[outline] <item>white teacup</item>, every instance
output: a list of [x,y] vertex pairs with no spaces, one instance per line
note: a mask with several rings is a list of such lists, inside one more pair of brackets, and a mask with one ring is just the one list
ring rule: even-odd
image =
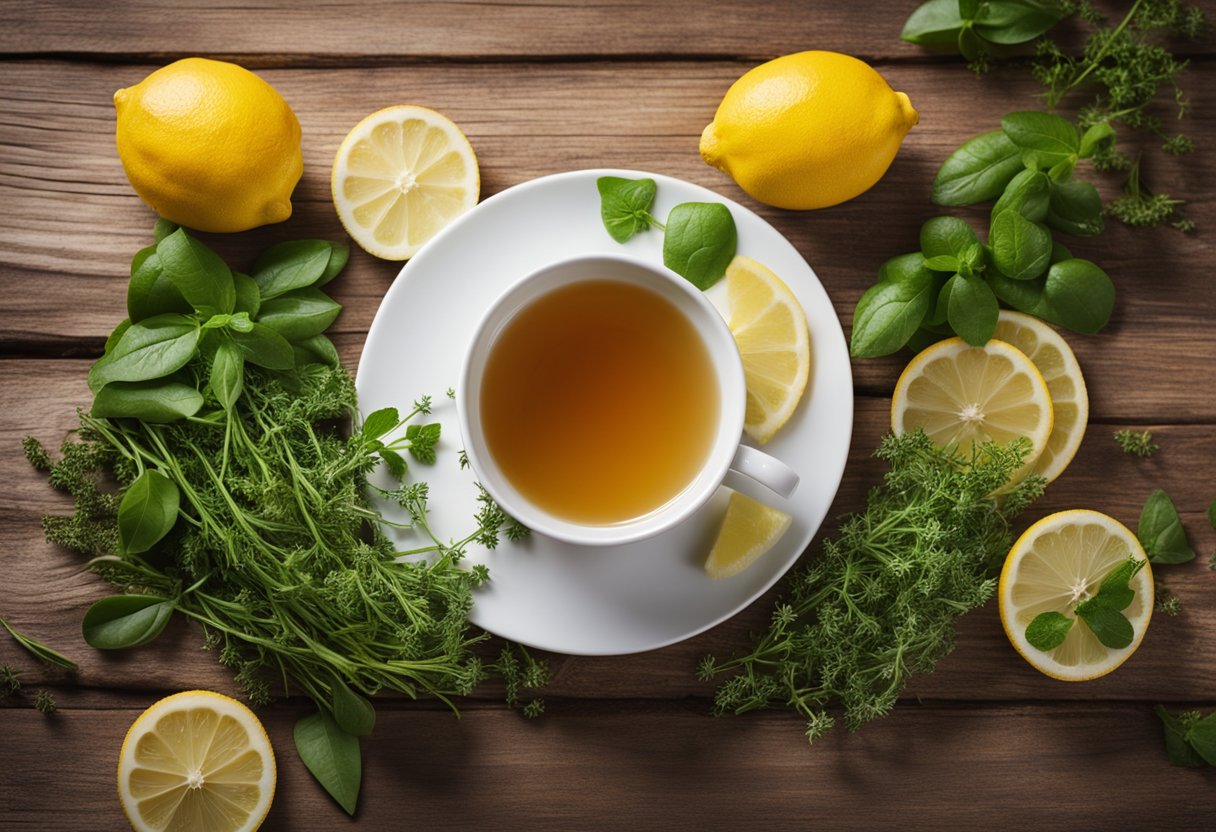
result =
[[[730,470],[749,477],[785,498],[791,496],[800,478],[791,468],[771,456],[741,443],[746,397],[743,368],[736,343],[721,315],[700,290],[673,272],[630,257],[618,255],[592,255],[556,262],[522,278],[493,303],[478,325],[466,353],[457,391],[458,418],[469,463],[487,492],[507,512],[534,531],[569,543],[598,546],[629,543],[651,537],[679,524],[707,502]],[[645,514],[619,522],[601,524],[574,522],[544,509],[522,494],[498,465],[488,447],[482,420],[482,384],[487,362],[500,336],[515,316],[538,299],[559,288],[583,281],[618,281],[649,289],[674,305],[690,323],[706,348],[718,387],[718,418],[703,462],[691,481],[668,501]]]

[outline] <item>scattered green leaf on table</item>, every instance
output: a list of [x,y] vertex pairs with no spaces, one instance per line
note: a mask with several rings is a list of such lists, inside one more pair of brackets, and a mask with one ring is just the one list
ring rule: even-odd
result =
[[314,714],[303,718],[296,723],[294,730],[294,738],[297,751],[304,764],[320,784],[349,815],[353,815],[356,808],[361,780],[361,757],[358,738],[342,729],[334,719],[323,709]]
[[174,603],[170,600],[155,596],[132,594],[110,596],[95,602],[86,613],[82,623],[83,639],[91,646],[98,649],[121,649],[139,646],[148,643],[161,633],[170,619],[174,610]]
[[1159,564],[1176,564],[1193,560],[1196,555],[1188,540],[1175,504],[1164,490],[1158,489],[1151,493],[1142,510],[1139,521],[1137,535],[1151,562]]
[[0,617],[0,624],[21,647],[37,658],[59,668],[72,671],[78,669],[77,664],[73,661],[57,651],[25,635],[11,626],[7,621]]
[[332,708],[335,721],[343,731],[357,737],[367,736],[373,732],[376,720],[376,713],[373,705],[367,698],[353,691],[343,681],[335,681],[332,686],[333,692]]

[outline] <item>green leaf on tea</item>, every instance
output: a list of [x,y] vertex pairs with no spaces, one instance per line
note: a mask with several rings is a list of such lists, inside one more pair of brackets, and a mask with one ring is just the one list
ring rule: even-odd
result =
[[649,213],[657,192],[657,186],[654,180],[648,178],[633,180],[617,177],[608,176],[597,178],[597,186],[601,199],[601,215],[604,226],[612,238],[619,243],[626,242],[635,235],[649,228],[653,219]]
[[968,205],[996,198],[1016,174],[1023,169],[1022,152],[1001,129],[971,138],[957,149],[940,168],[932,185],[931,199],[935,204],[947,206]]
[[1190,544],[1173,501],[1164,490],[1157,489],[1150,495],[1143,508],[1140,516],[1137,535],[1152,563],[1161,564],[1176,564],[1193,560],[1197,556]]
[[194,356],[201,333],[195,321],[183,315],[165,313],[131,325],[122,335],[111,351],[100,359],[90,368],[88,380],[90,388],[95,392],[111,381],[142,381],[163,377],[181,368]]
[[263,251],[258,257],[252,270],[252,276],[260,291],[262,299],[270,299],[290,291],[314,285],[325,275],[331,259],[332,245],[322,240],[297,240],[278,243]]
[[93,604],[86,613],[81,627],[85,642],[97,649],[121,649],[138,646],[148,643],[161,633],[172,616],[174,605],[172,601],[159,597],[147,595],[115,595],[100,600]]
[[720,203],[702,203],[688,202],[675,206],[668,217],[664,238],[663,252],[664,264],[702,290],[707,289],[719,280],[735,255],[737,240],[736,225],[728,208]]
[[321,709],[318,713],[303,718],[296,723],[294,730],[294,738],[297,751],[303,763],[331,797],[351,816],[355,812],[361,780],[361,757],[358,738],[342,729],[328,713]]
[[357,737],[370,735],[374,730],[376,715],[374,707],[368,699],[353,691],[344,682],[336,681],[333,685],[333,694],[332,707],[334,718],[340,728],[347,733]]
[[91,415],[96,418],[135,418],[147,423],[167,423],[195,415],[204,403],[203,397],[195,388],[180,382],[160,379],[141,382],[110,382],[94,396]]
[[296,290],[263,302],[259,316],[258,323],[274,330],[289,341],[301,340],[323,333],[333,322],[343,308],[318,289],[310,287]]
[[236,297],[231,271],[218,255],[183,229],[179,229],[157,243],[156,250],[161,269],[174,286],[196,311],[205,316],[233,312]]
[[148,550],[165,536],[176,524],[180,502],[180,493],[175,483],[159,471],[146,468],[126,490],[119,505],[117,521],[120,540],[126,554],[138,554]]
[[1032,646],[1041,651],[1048,652],[1058,647],[1064,642],[1074,623],[1075,619],[1066,616],[1058,612],[1051,611],[1039,614],[1031,621],[1026,630],[1026,639]]

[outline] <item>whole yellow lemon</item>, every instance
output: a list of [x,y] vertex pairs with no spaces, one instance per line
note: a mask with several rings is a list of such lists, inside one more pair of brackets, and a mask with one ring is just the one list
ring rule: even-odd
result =
[[234,63],[189,57],[155,71],[137,85],[115,92],[117,149],[126,174],[137,194],[163,218],[200,231],[235,232],[288,219],[292,211],[290,196],[303,171],[299,120],[277,91],[258,76]]
[[730,175],[749,195],[766,204],[789,209],[816,209],[838,204],[859,195],[874,185],[885,174],[907,132],[920,119],[905,93],[895,92],[873,68],[852,56],[826,51],[806,51],[777,58],[750,70],[731,86],[700,140],[700,153],[706,162]]

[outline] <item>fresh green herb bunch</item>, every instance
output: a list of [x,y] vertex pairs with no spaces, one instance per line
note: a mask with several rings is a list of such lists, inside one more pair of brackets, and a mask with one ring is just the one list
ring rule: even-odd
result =
[[956,617],[984,603],[995,591],[996,573],[1011,543],[1010,520],[1042,492],[1043,478],[1030,476],[1002,498],[992,495],[1010,479],[1029,450],[1029,442],[1021,438],[1008,446],[978,446],[973,457],[964,461],[937,447],[920,431],[885,438],[875,455],[891,465],[882,485],[871,490],[865,511],[845,517],[839,531],[794,579],[789,595],[777,604],[768,630],[755,639],[750,653],[723,661],[707,656],[698,670],[702,679],[733,673],[717,690],[714,708],[719,715],[772,707],[793,708],[807,719],[807,735],[811,742],[833,726],[828,707],[843,706],[845,724],[851,730],[890,711],[913,672],[928,672],[953,648]]
[[[202,624],[206,641],[256,704],[269,700],[272,686],[309,695],[319,708],[297,726],[297,750],[314,775],[346,810],[353,813],[359,785],[359,737],[371,732],[376,714],[365,696],[392,689],[414,697],[427,692],[450,704],[452,694],[467,694],[498,665],[484,664],[471,648],[488,636],[471,630],[467,618],[474,589],[489,577],[484,567],[462,568],[461,561],[470,542],[494,547],[502,533],[515,540],[527,532],[486,498],[473,531],[460,539],[443,539],[429,527],[425,482],[378,489],[366,478],[380,462],[398,479],[408,473],[407,456],[423,465],[435,463],[440,426],[416,421],[431,411],[426,397],[402,418],[393,407],[374,412],[349,434],[342,428],[356,419],[355,387],[323,334],[337,310],[314,286],[332,276],[335,247],[287,243],[269,250],[247,282],[214,265],[220,259],[180,229],[163,236],[154,253],[137,255],[130,295],[152,302],[138,287],[149,258],[160,256],[169,287],[189,287],[159,249],[170,242],[206,266],[205,273],[245,292],[246,321],[224,301],[204,301],[201,278],[191,295],[191,312],[176,312],[183,333],[145,348],[123,347],[147,317],[121,332],[90,374],[100,385],[90,413],[81,413],[77,440],[66,442],[56,463],[35,440],[25,443],[28,457],[77,502],[74,516],[44,518],[47,539],[90,557],[89,566],[125,591],[92,605],[82,622],[85,640],[97,649],[139,646],[157,637],[175,611]],[[422,545],[398,552],[368,495],[373,491],[406,507]],[[522,653],[529,682],[543,681],[545,671]],[[135,368],[147,379],[115,378],[116,367]],[[117,495],[100,485],[110,479],[120,485]],[[172,372],[171,382],[153,373]]]
[[988,70],[990,58],[1001,56],[1009,52],[1009,47],[1035,40],[1070,13],[1063,4],[1046,0],[929,0],[915,10],[906,22],[901,33],[902,40],[930,47],[956,49],[969,63],[969,67],[979,75]]
[[1107,274],[1091,261],[1073,257],[1067,248],[1053,241],[1051,229],[1079,236],[1093,236],[1103,230],[1101,199],[1092,184],[1072,178],[1076,165],[1113,140],[1113,132],[1104,124],[1082,132],[1061,117],[1039,112],[1010,113],[1002,121],[1002,129],[969,139],[944,162],[933,184],[933,200],[940,205],[959,206],[997,199],[991,211],[987,246],[981,242],[966,220],[945,215],[927,220],[920,232],[921,252],[891,258],[880,269],[878,282],[861,297],[855,310],[850,349],[855,357],[873,357],[893,353],[907,344],[917,349],[955,333],[974,346],[985,345],[995,331],[1001,303],[1074,331],[1094,333],[1106,325],[1114,305],[1114,286]]

